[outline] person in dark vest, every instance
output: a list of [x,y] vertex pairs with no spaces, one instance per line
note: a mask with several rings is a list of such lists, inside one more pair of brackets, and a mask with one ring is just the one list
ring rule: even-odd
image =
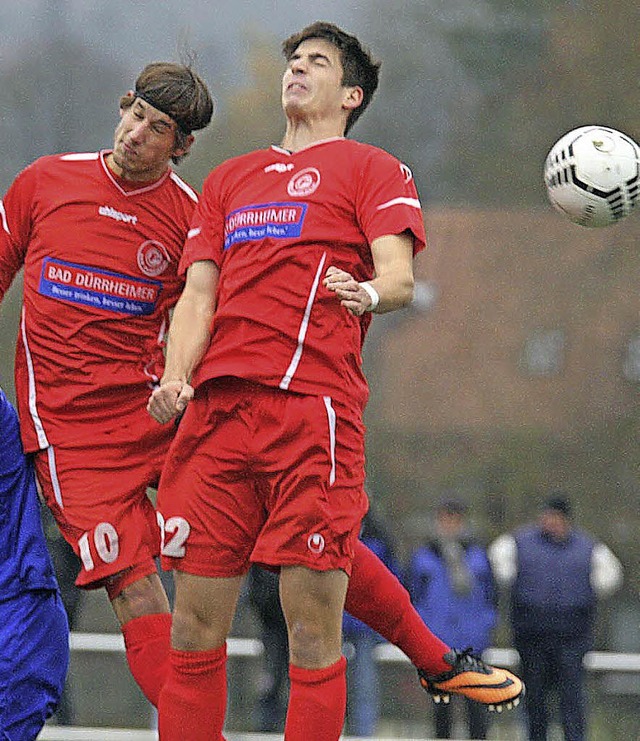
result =
[[495,576],[499,583],[510,588],[511,620],[515,646],[520,656],[523,676],[527,687],[525,706],[530,741],[546,741],[549,717],[547,701],[550,694],[557,693],[565,741],[584,741],[586,737],[586,714],[583,660],[592,643],[597,600],[615,592],[622,583],[622,566],[610,549],[573,524],[571,501],[562,493],[556,493],[545,501],[537,522],[497,538],[489,547],[489,555]]

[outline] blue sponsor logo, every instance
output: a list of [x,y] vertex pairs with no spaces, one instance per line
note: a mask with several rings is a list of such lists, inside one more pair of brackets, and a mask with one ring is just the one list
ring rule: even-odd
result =
[[293,202],[280,202],[248,206],[231,212],[227,217],[225,223],[225,233],[224,250],[228,249],[237,242],[256,241],[267,238],[282,239],[296,238],[300,236],[308,204]]
[[39,287],[40,294],[69,303],[90,306],[112,312],[138,316],[150,315],[155,311],[162,288],[162,283],[84,266],[50,258],[44,258]]

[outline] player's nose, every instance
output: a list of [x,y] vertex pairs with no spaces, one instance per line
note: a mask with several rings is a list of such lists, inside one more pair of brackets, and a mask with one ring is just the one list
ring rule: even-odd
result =
[[137,142],[141,142],[144,138],[146,134],[147,128],[148,128],[145,121],[136,121],[129,131],[129,138],[133,141]]
[[291,71],[295,74],[303,73],[307,69],[307,65],[305,59],[301,56],[294,58],[290,60],[290,67]]

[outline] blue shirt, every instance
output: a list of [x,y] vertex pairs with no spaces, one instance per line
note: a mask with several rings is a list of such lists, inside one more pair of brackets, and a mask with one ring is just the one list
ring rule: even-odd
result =
[[56,590],[57,584],[52,563],[47,548],[40,517],[40,507],[35,482],[35,476],[32,463],[23,453],[16,411],[0,388],[0,602],[28,591],[45,589]]
[[436,543],[428,544],[417,549],[412,558],[408,578],[409,590],[416,608],[423,620],[440,639],[449,645],[458,648],[471,647],[480,653],[491,644],[492,633],[498,621],[497,598],[493,576],[485,549],[473,541],[464,541],[464,562],[469,574],[470,581],[468,593],[456,593],[446,562]]

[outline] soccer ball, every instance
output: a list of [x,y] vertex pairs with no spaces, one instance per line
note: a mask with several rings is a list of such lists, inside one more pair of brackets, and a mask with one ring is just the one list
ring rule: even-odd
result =
[[544,178],[548,196],[552,205],[574,223],[587,227],[601,227],[610,225],[627,216],[633,208],[640,194],[640,147],[627,135],[609,127],[592,125],[580,127],[567,133],[558,140],[547,156],[544,167]]

